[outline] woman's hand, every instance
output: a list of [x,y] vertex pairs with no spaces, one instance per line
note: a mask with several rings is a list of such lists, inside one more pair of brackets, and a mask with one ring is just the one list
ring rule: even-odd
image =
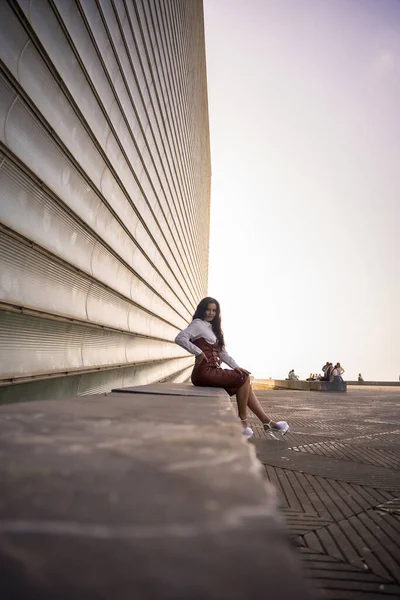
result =
[[202,351],[201,354],[199,354],[196,356],[195,363],[196,366],[200,365],[203,361],[208,362],[208,361],[205,354]]
[[235,371],[245,376],[251,375],[249,374],[251,373],[247,370],[243,368],[239,367],[235,367],[234,371]]

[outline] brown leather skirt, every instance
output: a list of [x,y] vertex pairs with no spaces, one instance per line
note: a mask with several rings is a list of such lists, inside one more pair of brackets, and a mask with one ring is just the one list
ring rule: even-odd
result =
[[241,374],[236,371],[220,368],[219,350],[217,344],[210,344],[204,338],[200,338],[192,342],[202,350],[208,361],[203,360],[200,364],[196,362],[192,372],[191,379],[193,385],[198,386],[216,387],[225,389],[230,396],[235,395],[240,387],[244,384],[248,376]]

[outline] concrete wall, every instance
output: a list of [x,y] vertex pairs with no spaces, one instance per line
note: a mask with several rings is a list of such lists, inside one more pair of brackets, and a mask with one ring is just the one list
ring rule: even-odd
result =
[[258,390],[269,390],[273,389],[290,390],[310,391],[331,392],[347,392],[347,386],[346,382],[315,381],[295,380],[277,380],[269,379],[267,380],[255,380],[253,384],[253,389]]
[[50,396],[96,393],[116,387],[163,380],[182,381],[188,377],[193,359],[172,342],[176,333],[188,323],[199,300],[207,293],[210,181],[210,160],[203,13],[202,1],[156,0],[5,0],[0,3],[0,169],[0,401]]
[[385,387],[387,386],[392,387],[400,386],[400,381],[366,381],[362,382],[354,381],[347,381],[347,384],[351,386],[364,386]]

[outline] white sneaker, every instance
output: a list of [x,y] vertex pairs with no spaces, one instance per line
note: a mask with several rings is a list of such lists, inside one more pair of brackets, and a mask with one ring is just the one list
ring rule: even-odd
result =
[[270,435],[274,440],[279,441],[279,439],[278,435],[284,436],[289,430],[289,426],[287,422],[285,421],[278,421],[277,424],[278,428],[272,428],[272,426],[268,423],[264,423],[264,431]]
[[242,432],[244,436],[248,439],[254,435],[254,434],[253,430],[249,427],[246,427]]
[[277,424],[279,429],[279,433],[283,436],[291,429],[286,421],[278,421]]

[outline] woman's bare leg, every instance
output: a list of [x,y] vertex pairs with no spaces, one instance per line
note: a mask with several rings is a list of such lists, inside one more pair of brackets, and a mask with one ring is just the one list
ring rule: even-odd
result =
[[254,392],[250,386],[250,391],[248,401],[248,406],[252,412],[256,415],[263,424],[266,423],[270,424],[272,428],[277,428],[277,424],[273,421],[268,416],[263,409],[259,401]]
[[238,409],[238,414],[244,428],[248,427],[247,416],[247,408],[249,400],[249,394],[251,390],[250,382],[248,376],[243,384],[236,393],[236,397]]

